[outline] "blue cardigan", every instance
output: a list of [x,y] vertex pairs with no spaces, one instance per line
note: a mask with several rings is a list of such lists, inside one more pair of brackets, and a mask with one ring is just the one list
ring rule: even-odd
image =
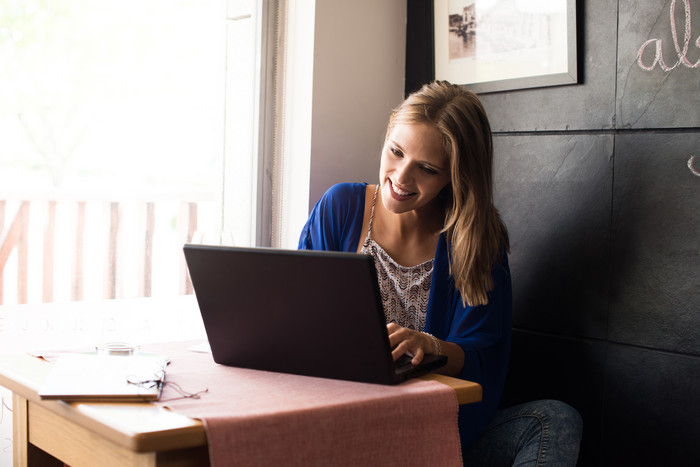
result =
[[[510,275],[506,254],[501,263],[493,268],[494,289],[488,294],[488,304],[474,307],[462,305],[461,295],[456,289],[449,271],[447,244],[442,234],[437,247],[426,319],[426,331],[445,341],[457,343],[464,350],[465,361],[460,378],[481,383],[483,390],[483,399],[480,403],[460,406],[459,423],[462,449],[466,449],[484,429],[497,410],[506,376],[510,350],[512,299]],[[311,213],[301,233],[298,249],[345,251],[352,252],[356,251],[361,235],[365,203],[366,184],[344,183],[331,187],[317,203]]]

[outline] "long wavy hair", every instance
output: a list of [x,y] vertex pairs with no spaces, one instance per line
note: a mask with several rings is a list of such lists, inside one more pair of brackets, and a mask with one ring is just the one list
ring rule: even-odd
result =
[[489,303],[487,293],[493,289],[492,269],[509,249],[509,240],[506,227],[493,203],[493,186],[492,177],[493,147],[491,130],[485,110],[476,94],[459,86],[443,81],[436,81],[425,85],[419,90],[411,94],[392,114],[387,131],[387,138],[394,125],[402,123],[432,123],[442,135],[444,148],[449,160],[451,172],[451,181],[440,194],[445,214],[443,231],[447,242],[450,259],[450,272],[465,304],[475,306]]

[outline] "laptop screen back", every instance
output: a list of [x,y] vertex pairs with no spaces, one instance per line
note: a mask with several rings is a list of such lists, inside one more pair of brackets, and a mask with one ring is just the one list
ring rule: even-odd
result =
[[234,366],[305,375],[386,384],[394,383],[390,350],[373,261],[370,256],[351,253],[190,245],[184,245],[185,255],[214,359],[218,363]]

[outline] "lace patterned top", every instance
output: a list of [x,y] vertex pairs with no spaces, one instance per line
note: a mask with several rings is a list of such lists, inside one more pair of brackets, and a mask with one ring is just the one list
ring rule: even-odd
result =
[[377,197],[378,185],[372,202],[367,235],[360,252],[371,255],[374,259],[385,316],[387,323],[394,322],[401,326],[418,331],[424,331],[433,270],[433,259],[415,266],[407,267],[399,264],[377,243],[371,237],[374,210]]

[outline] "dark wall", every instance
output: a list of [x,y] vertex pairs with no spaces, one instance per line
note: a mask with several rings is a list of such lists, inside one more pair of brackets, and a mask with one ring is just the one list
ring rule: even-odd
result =
[[[510,231],[514,302],[513,352],[503,405],[541,398],[557,398],[574,405],[584,417],[585,431],[579,466],[700,465],[700,196],[700,0],[592,0],[578,2],[579,84],[481,95],[494,131],[496,203]],[[432,78],[432,1],[408,0],[407,93]],[[650,71],[639,65],[637,53],[649,39],[661,39],[661,52],[667,71],[658,62]],[[646,48],[640,64],[650,69],[655,58],[656,41]],[[691,28],[685,55],[686,11]],[[679,53],[674,46],[672,22],[675,26]]]

